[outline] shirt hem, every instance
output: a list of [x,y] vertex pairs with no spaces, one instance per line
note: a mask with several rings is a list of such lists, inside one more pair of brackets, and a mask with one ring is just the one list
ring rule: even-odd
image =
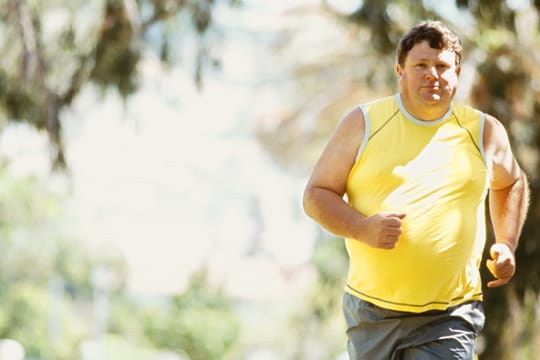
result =
[[451,307],[472,301],[483,301],[483,293],[476,293],[470,296],[462,296],[453,298],[448,301],[442,301],[436,300],[427,302],[423,304],[416,304],[391,301],[367,294],[360,291],[347,284],[345,288],[346,292],[352,295],[379,307],[390,310],[416,313],[420,313],[432,310],[446,310]]

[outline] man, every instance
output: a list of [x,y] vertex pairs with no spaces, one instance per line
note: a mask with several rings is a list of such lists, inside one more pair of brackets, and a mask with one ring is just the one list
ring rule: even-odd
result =
[[348,350],[351,359],[471,359],[475,357],[475,341],[484,324],[481,281],[479,271],[486,233],[484,201],[489,194],[489,206],[496,243],[491,246],[487,265],[495,279],[487,283],[488,288],[507,284],[515,272],[515,252],[528,207],[528,183],[512,152],[506,132],[498,120],[473,108],[453,102],[459,78],[462,49],[460,38],[440,21],[425,21],[412,28],[400,41],[397,51],[396,73],[398,77],[399,93],[355,108],[339,124],[315,166],[304,193],[304,207],[307,214],[329,231],[345,238],[350,264],[343,304],[347,324]]

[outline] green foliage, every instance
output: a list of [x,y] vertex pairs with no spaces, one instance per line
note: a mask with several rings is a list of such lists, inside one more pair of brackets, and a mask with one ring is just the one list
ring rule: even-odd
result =
[[111,296],[110,301],[110,316],[108,328],[108,333],[131,340],[139,344],[147,344],[148,342],[144,333],[144,329],[141,325],[144,321],[144,314],[139,305],[127,297],[122,293]]
[[[125,98],[138,90],[142,54],[152,50],[156,38],[148,34],[160,26],[163,42],[168,47],[160,53],[162,61],[174,61],[183,37],[196,37],[194,80],[200,84],[208,60],[210,43],[204,34],[212,27],[213,0],[168,1],[138,0],[56,1],[0,0],[0,49],[4,55],[0,59],[0,122],[25,122],[49,134],[54,165],[64,166],[61,115],[87,84],[93,83],[105,91],[112,87]],[[103,254],[93,253],[62,231],[63,199],[48,190],[45,182],[40,179],[11,177],[4,171],[0,177],[0,242],[3,249],[0,256],[0,337],[9,337],[22,342],[30,358],[78,359],[80,342],[89,337],[92,313],[89,307],[93,299],[92,273],[96,266],[105,265],[118,277],[110,294],[111,313],[108,331],[120,339],[128,339],[141,343],[149,343],[141,326],[140,309],[123,291],[127,270],[122,258],[106,249]],[[172,330],[179,324],[181,329],[154,342],[179,352],[189,351],[192,359],[219,359],[232,349],[238,335],[239,324],[224,294],[219,291],[205,293],[206,289],[194,287],[192,291],[175,299],[171,304],[172,316],[163,310],[158,317]],[[239,1],[230,1],[230,5],[238,5]]]
[[371,36],[370,42],[376,51],[383,54],[390,54],[394,52],[396,45],[403,33],[402,19],[393,18],[389,9],[390,6],[399,7],[405,12],[412,12],[412,8],[418,12],[420,17],[433,17],[434,14],[423,6],[423,1],[419,0],[407,1],[391,1],[369,0],[363,2],[362,6],[350,16],[348,20],[370,28]]
[[[70,300],[62,292],[53,296],[49,287],[56,274],[55,262],[57,253],[63,246],[58,240],[59,233],[54,230],[61,212],[62,203],[60,197],[48,190],[45,183],[33,178],[12,178],[4,168],[0,180],[0,216],[2,220],[0,224],[0,243],[3,250],[0,255],[0,338],[12,338],[22,343],[28,356],[37,358],[50,357],[61,360],[73,359],[80,339],[84,334],[83,319],[73,311]],[[51,333],[50,322],[53,309],[63,308],[62,315],[55,319],[65,335],[61,341],[51,343]]]
[[[52,305],[50,294],[47,289],[31,282],[10,283],[0,295],[0,338],[7,338],[16,339],[24,346],[26,354],[29,358],[54,358],[60,360],[72,360],[77,352],[79,343],[82,337],[86,335],[83,321],[69,306],[69,302],[64,299],[58,299],[58,304]],[[63,307],[63,314],[56,325],[65,334],[60,341],[52,341],[50,323],[51,306]]]
[[138,88],[137,73],[136,68],[141,56],[141,49],[135,45],[136,37],[135,30],[124,3],[119,1],[107,1],[104,6],[103,22],[100,30],[98,39],[94,51],[94,67],[90,79],[104,87],[111,85],[117,88],[120,94],[124,96],[130,95]]
[[348,268],[348,259],[345,248],[344,242],[342,239],[334,238],[325,238],[318,241],[313,256],[312,261],[316,267],[319,275],[320,281],[323,283],[338,284],[338,286],[344,286],[344,277]]
[[47,344],[47,293],[33,285],[26,283],[12,284],[1,293],[0,302],[2,303],[0,317],[0,338],[10,338],[17,339],[25,347],[26,353],[30,356],[42,356]]
[[[46,181],[31,177],[15,177],[11,175],[8,168],[2,168],[0,174],[0,244],[3,250],[0,254],[0,338],[10,338],[19,341],[24,347],[28,357],[37,359],[46,358],[62,360],[73,360],[78,358],[80,342],[88,337],[90,330],[90,314],[84,310],[86,305],[92,301],[92,288],[91,279],[92,269],[99,265],[106,265],[118,278],[112,294],[119,294],[123,286],[125,274],[125,265],[122,258],[110,252],[106,255],[93,253],[77,240],[64,233],[62,223],[65,218],[65,199],[48,188]],[[117,314],[111,324],[124,332],[127,328],[117,326]]]
[[466,9],[477,19],[482,27],[486,26],[490,28],[495,27],[502,27],[514,30],[514,22],[515,12],[508,7],[507,1],[477,0],[456,0],[455,2],[458,7]]
[[0,240],[3,250],[0,254],[0,279],[7,281],[15,281],[23,279],[32,279],[36,282],[46,280],[53,270],[53,259],[55,255],[56,245],[51,235],[50,225],[59,213],[59,202],[51,193],[46,191],[45,186],[36,179],[29,178],[25,179],[14,179],[5,175],[0,177]]
[[184,351],[191,360],[216,360],[226,358],[233,350],[239,334],[239,321],[233,311],[232,304],[220,289],[215,289],[208,283],[205,271],[201,271],[192,277],[188,290],[184,293],[173,298],[168,306],[162,311],[149,312],[145,327],[147,335],[151,342],[156,346],[180,353]]
[[[293,330],[296,341],[294,345],[293,359],[329,359],[344,351],[343,338],[345,329],[342,315],[341,302],[348,262],[343,239],[333,238],[325,238],[318,241],[312,258],[312,262],[318,272],[318,281],[308,292],[298,308],[290,319],[290,326]],[[320,344],[320,339],[325,339],[324,344]]]
[[323,323],[327,322],[335,314],[337,310],[341,311],[340,305],[341,295],[343,291],[348,265],[348,259],[345,248],[343,239],[330,237],[319,240],[316,245],[312,259],[312,261],[317,270],[318,278],[317,284],[308,295],[306,311],[313,320]]

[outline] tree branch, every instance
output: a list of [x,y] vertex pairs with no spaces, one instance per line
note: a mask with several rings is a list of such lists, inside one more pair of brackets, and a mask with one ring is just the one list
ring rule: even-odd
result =
[[23,57],[23,78],[28,81],[27,86],[37,83],[39,87],[39,91],[33,92],[36,97],[36,105],[40,110],[40,115],[36,120],[37,126],[41,125],[45,127],[50,140],[52,160],[55,166],[63,165],[64,160],[62,147],[60,137],[60,131],[59,114],[57,100],[55,95],[48,86],[47,81],[47,77],[48,67],[42,50],[42,46],[38,20],[33,15],[27,4],[26,0],[13,0],[15,5],[18,23],[21,35],[24,44]]
[[164,0],[153,0],[154,7],[154,11],[153,15],[142,23],[142,31],[145,32],[149,27],[155,23],[163,20],[175,14],[182,8],[187,5],[185,0],[174,0],[170,1]]

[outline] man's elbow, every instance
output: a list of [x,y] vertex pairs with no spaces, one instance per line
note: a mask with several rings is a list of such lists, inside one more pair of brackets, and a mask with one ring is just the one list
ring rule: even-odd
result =
[[302,200],[303,207],[305,214],[312,218],[314,217],[314,213],[317,195],[317,188],[311,186],[307,186],[304,191],[303,196],[303,202]]
[[333,190],[325,187],[317,186],[312,186],[308,185],[304,191],[303,198],[303,208],[305,213],[311,218],[317,221],[321,217],[328,211],[326,209],[330,208],[334,206],[334,200],[342,197]]
[[505,178],[500,181],[491,183],[490,188],[491,191],[506,191],[508,192],[514,190],[523,190],[521,189],[528,190],[528,182],[526,174],[523,170],[519,170],[519,172],[517,176],[513,178]]
[[508,187],[509,188],[513,191],[519,193],[524,195],[522,196],[528,197],[529,191],[529,184],[528,179],[526,173],[522,170],[520,170],[520,175],[515,182]]

